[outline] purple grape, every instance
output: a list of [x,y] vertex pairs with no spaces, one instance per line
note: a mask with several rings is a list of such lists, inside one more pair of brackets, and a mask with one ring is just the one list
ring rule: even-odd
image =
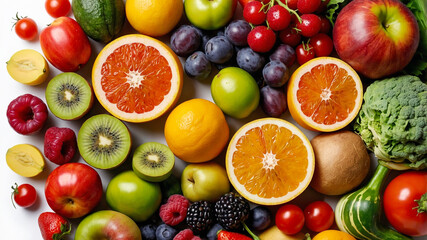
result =
[[208,77],[211,72],[211,64],[204,53],[200,51],[196,51],[186,59],[184,66],[184,69],[187,75],[192,78],[200,79],[204,79]]
[[280,116],[286,111],[287,107],[286,97],[283,89],[281,88],[276,89],[266,85],[260,90],[261,96],[260,100],[261,102],[261,106],[264,112],[268,115],[272,117],[278,117]]
[[286,65],[279,61],[274,60],[276,61],[271,61],[265,65],[262,72],[264,80],[266,84],[272,87],[281,87],[289,80],[290,76],[290,72],[288,68]]
[[247,46],[246,48],[241,49],[237,54],[236,60],[239,67],[245,70],[250,73],[254,73],[262,69],[265,63],[265,61],[264,57]]
[[180,27],[172,34],[170,42],[171,48],[178,56],[185,57],[191,54],[196,51],[199,47],[202,41],[201,38],[201,31],[198,29],[192,26],[188,25],[183,25]]
[[251,27],[248,22],[247,22],[243,20],[235,20],[228,25],[225,30],[225,35],[230,42],[236,46],[246,46],[248,45],[247,41],[247,37],[250,31],[251,31]]
[[212,63],[222,64],[230,60],[234,53],[233,46],[227,39],[225,36],[215,36],[208,41],[205,47],[205,53],[209,61],[214,62]]
[[274,51],[270,56],[270,61],[274,61],[275,60],[280,61],[286,65],[289,68],[294,64],[296,59],[296,55],[295,51],[290,45],[284,44],[280,44]]

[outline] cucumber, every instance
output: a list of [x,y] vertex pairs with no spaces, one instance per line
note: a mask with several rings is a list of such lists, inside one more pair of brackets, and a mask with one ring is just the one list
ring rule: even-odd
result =
[[337,225],[340,230],[348,233],[358,239],[375,240],[407,240],[412,239],[393,230],[384,226],[380,221],[380,219],[382,204],[380,193],[381,189],[390,170],[386,167],[380,164],[379,164],[372,178],[368,184],[360,189],[341,198],[337,204],[335,211],[335,216]]
[[104,43],[108,43],[119,33],[123,26],[125,18],[125,8],[123,0],[72,0],[72,8],[74,16],[77,21],[88,36],[96,41]]

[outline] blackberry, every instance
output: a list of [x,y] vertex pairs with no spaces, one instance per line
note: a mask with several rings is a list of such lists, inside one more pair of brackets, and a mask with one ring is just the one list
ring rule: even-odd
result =
[[237,230],[241,228],[243,222],[249,217],[250,209],[249,203],[240,196],[236,196],[234,192],[230,192],[222,196],[215,204],[215,215],[217,222],[227,230]]
[[192,203],[187,210],[187,214],[186,219],[187,224],[191,230],[198,234],[202,233],[206,231],[210,228],[214,221],[214,211],[212,203],[205,201],[198,201],[193,203]]

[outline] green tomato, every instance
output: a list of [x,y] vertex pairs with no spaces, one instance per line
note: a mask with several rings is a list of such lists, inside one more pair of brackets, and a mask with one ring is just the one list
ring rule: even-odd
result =
[[260,92],[257,83],[251,75],[243,69],[235,67],[229,67],[221,70],[214,78],[211,84],[211,91],[212,97],[216,105],[218,105],[224,113],[235,118],[244,118],[250,115],[258,106],[260,98]]
[[184,5],[185,12],[188,19],[193,25],[199,28],[206,30],[215,30],[220,28],[226,25],[232,18],[234,14],[237,3],[237,0],[185,0]]
[[127,215],[136,221],[144,221],[150,218],[160,205],[161,201],[161,190],[159,184],[145,181],[141,179],[132,171],[127,171],[121,173],[113,178],[108,185],[106,192],[106,198],[107,202],[113,210],[115,210]]

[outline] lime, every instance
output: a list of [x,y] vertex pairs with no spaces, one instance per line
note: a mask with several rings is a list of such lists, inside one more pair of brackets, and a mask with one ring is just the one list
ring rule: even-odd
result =
[[250,74],[241,68],[233,67],[229,67],[221,70],[214,78],[211,84],[211,94],[216,105],[218,105],[223,112],[228,115],[235,118],[244,118],[250,115],[258,106],[260,97],[259,89],[255,80]]

